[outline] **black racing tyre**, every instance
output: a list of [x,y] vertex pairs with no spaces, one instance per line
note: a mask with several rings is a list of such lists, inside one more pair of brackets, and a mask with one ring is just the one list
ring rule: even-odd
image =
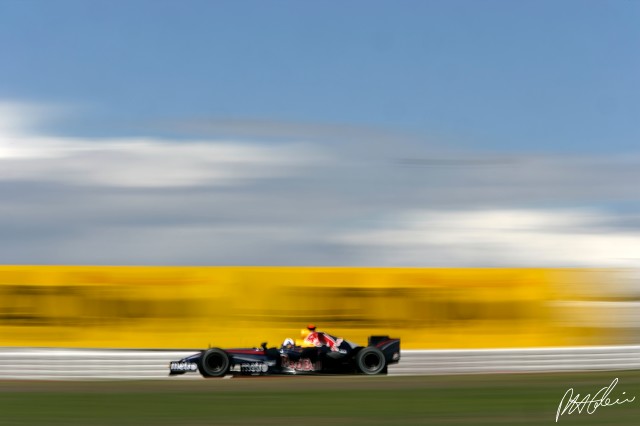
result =
[[356,354],[355,361],[358,371],[367,375],[374,375],[384,373],[386,366],[386,360],[384,354],[377,347],[365,347]]
[[200,373],[205,377],[222,377],[229,371],[230,365],[229,355],[221,349],[217,348],[211,348],[204,352],[200,360],[199,365]]

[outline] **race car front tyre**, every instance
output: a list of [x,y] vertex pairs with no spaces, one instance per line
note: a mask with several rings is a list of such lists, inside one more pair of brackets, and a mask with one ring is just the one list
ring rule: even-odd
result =
[[386,362],[384,354],[377,347],[365,347],[356,354],[355,360],[358,371],[367,375],[374,375],[386,372]]
[[230,365],[229,355],[221,349],[217,348],[211,348],[204,352],[198,364],[201,373],[203,377],[222,377],[229,371]]

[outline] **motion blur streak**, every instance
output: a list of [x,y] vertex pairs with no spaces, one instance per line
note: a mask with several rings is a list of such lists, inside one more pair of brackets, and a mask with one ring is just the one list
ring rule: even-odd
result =
[[639,293],[634,270],[547,269],[465,269],[274,267],[96,267],[74,266],[1,266],[0,271],[0,346],[102,348],[202,348],[210,345],[228,347],[258,346],[265,339],[275,346],[295,333],[303,325],[313,321],[322,329],[363,344],[370,334],[385,334],[401,337],[404,349],[455,348],[499,348],[637,344],[640,327]]

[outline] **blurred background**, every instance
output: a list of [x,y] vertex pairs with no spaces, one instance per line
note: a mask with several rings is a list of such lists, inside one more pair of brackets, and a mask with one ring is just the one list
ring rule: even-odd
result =
[[191,347],[258,344],[264,336],[275,342],[309,322],[357,341],[373,331],[402,336],[404,348],[509,347],[637,343],[640,339],[640,110],[639,3],[583,1],[514,3],[503,1],[302,3],[289,1],[135,1],[115,6],[110,1],[1,1],[0,6],[0,182],[0,265],[0,329],[0,346],[137,347]]
[[1,346],[43,347],[181,349],[212,346],[227,347],[257,347],[265,341],[276,347],[287,337],[296,339],[310,321],[322,329],[364,345],[370,335],[391,335],[402,338],[402,349],[462,349],[637,344],[640,327],[637,278],[618,270],[479,268],[354,268],[308,267],[162,267],[0,266]]

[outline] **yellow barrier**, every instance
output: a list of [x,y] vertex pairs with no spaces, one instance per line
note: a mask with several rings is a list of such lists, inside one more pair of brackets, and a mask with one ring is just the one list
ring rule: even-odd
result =
[[296,337],[299,329],[312,321],[322,329],[363,344],[369,334],[389,334],[402,338],[402,348],[485,348],[571,345],[602,342],[604,338],[601,329],[563,326],[562,315],[551,303],[561,294],[557,280],[574,272],[539,269],[434,269],[283,267],[94,267],[72,266],[0,266],[0,346],[98,347],[103,348],[198,348],[208,346],[258,346],[264,339],[275,345],[287,337]]

